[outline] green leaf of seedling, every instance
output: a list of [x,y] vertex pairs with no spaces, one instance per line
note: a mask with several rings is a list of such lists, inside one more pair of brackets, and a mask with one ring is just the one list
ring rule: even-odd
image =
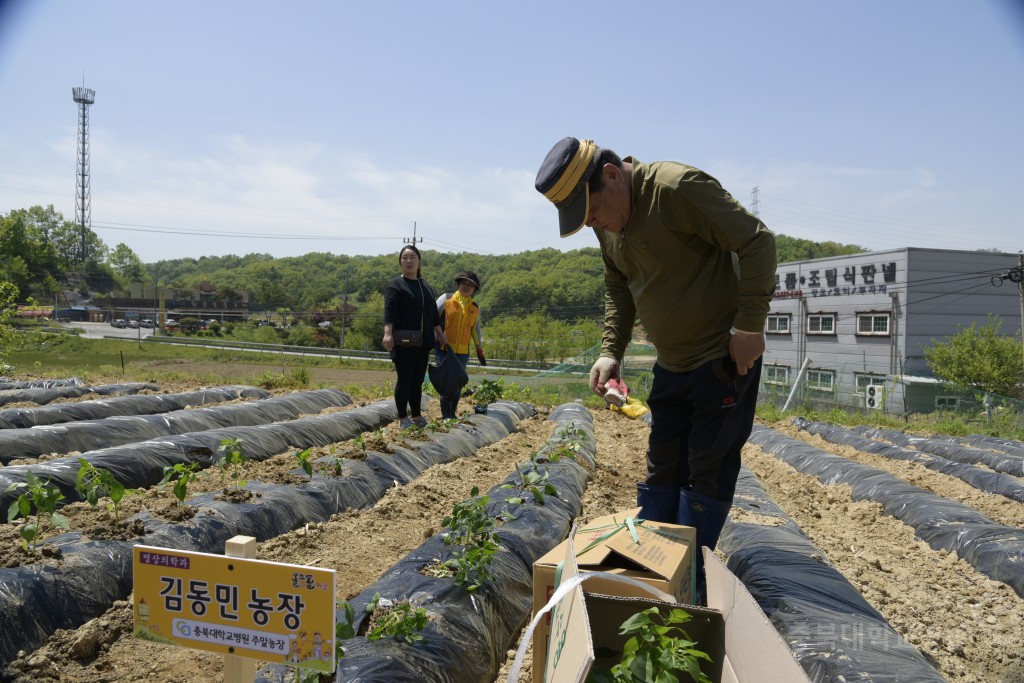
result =
[[19,501],[15,499],[10,505],[8,509],[7,520],[8,523],[12,522],[19,514]]
[[22,526],[19,530],[21,537],[28,542],[32,542],[37,537],[38,529],[36,523],[31,522]]
[[61,514],[57,513],[51,513],[50,518],[54,525],[64,529],[70,529],[70,523],[67,517]]

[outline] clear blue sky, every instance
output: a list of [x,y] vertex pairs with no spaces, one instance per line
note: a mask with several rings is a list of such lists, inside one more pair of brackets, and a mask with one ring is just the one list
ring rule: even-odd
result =
[[415,227],[425,249],[499,254],[553,247],[564,250],[597,245],[589,230],[560,241],[553,208],[532,188],[537,166],[556,139],[572,134],[646,161],[673,159],[707,170],[748,207],[758,186],[760,216],[776,233],[883,249],[907,246],[1016,251],[1024,248],[1024,13],[1020,0],[707,1],[563,2],[353,2],[0,0],[0,212],[48,203],[74,221],[77,108],[70,89],[83,83],[96,91],[91,121],[92,228],[111,248],[123,241],[145,260],[259,252],[283,257],[317,251],[354,254],[395,253]]

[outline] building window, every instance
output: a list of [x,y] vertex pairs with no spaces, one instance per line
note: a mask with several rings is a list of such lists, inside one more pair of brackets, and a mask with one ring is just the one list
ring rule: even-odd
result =
[[855,395],[866,395],[866,390],[869,385],[885,385],[887,378],[883,375],[875,375],[859,373],[854,373],[855,379]]
[[832,393],[835,380],[835,371],[829,370],[817,370],[813,369],[807,371],[807,388],[813,391],[826,392]]
[[886,336],[890,335],[889,328],[890,317],[889,313],[867,313],[857,315],[857,335],[864,335]]
[[790,314],[780,314],[778,315],[769,315],[766,322],[766,334],[790,334]]
[[813,314],[808,316],[808,334],[831,335],[835,335],[835,325],[836,315],[834,314]]
[[935,396],[935,407],[939,410],[957,410],[959,406],[959,397],[955,396]]
[[763,367],[763,383],[768,384],[782,386],[789,386],[789,366],[767,365]]

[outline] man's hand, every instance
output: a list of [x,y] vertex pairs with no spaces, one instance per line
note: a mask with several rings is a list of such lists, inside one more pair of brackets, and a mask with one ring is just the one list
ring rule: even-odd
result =
[[599,357],[590,370],[590,387],[599,395],[603,397],[607,390],[606,385],[609,379],[618,378],[619,367],[619,363],[616,359],[608,357]]
[[729,345],[730,356],[734,362],[739,375],[745,376],[755,363],[763,354],[765,350],[765,341],[763,332],[752,333],[736,331],[732,335]]
[[476,355],[481,366],[486,366],[487,364],[483,349],[479,345],[476,348]]

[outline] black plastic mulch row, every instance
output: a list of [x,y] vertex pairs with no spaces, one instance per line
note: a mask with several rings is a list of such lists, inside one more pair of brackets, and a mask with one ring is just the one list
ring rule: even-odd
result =
[[[181,423],[191,425],[196,431],[159,437],[86,452],[80,455],[54,459],[30,465],[10,466],[0,469],[0,508],[6,509],[21,492],[8,488],[11,484],[25,482],[29,472],[59,489],[65,497],[61,504],[85,500],[75,487],[81,457],[96,467],[109,470],[126,488],[139,488],[151,486],[162,481],[164,467],[194,462],[205,468],[215,464],[220,442],[226,438],[240,438],[245,457],[254,460],[263,460],[295,447],[323,446],[352,438],[362,431],[389,423],[397,413],[382,401],[373,419],[335,417],[344,413],[293,419],[287,419],[299,414],[320,412],[324,408],[350,404],[352,399],[336,388],[280,396],[264,400],[215,408],[182,411]],[[140,416],[141,420],[155,416]],[[276,417],[284,421],[271,422]]]
[[0,406],[12,403],[29,402],[41,405],[46,404],[61,398],[76,398],[89,394],[111,395],[118,394],[135,394],[143,390],[160,391],[160,386],[149,383],[124,383],[120,384],[89,386],[85,385],[76,385],[19,389],[0,390]]
[[[251,417],[245,419],[237,412],[223,417],[256,422],[248,426],[226,427],[222,419],[205,418],[206,429],[117,445],[71,457],[54,459],[32,465],[13,465],[0,469],[0,507],[9,505],[19,493],[17,489],[7,490],[9,484],[24,481],[30,471],[42,480],[58,488],[65,497],[61,505],[85,500],[75,488],[81,457],[97,468],[109,470],[126,488],[140,488],[158,483],[163,479],[164,468],[182,463],[197,463],[206,469],[216,463],[221,439],[240,438],[246,458],[258,461],[286,452],[292,447],[307,447],[344,441],[368,429],[375,429],[392,421],[397,414],[392,406],[389,411],[386,401],[380,401],[368,410],[353,412],[355,417],[345,418],[342,413],[260,424]],[[312,392],[290,394],[253,402],[275,401],[276,407],[271,413],[286,413],[293,415],[316,412],[351,399],[336,389],[323,389]],[[254,417],[267,419],[265,412],[251,402],[236,408],[248,408]]]
[[869,438],[885,440],[897,445],[911,448],[943,457],[947,459],[970,464],[982,464],[995,471],[1019,477],[1024,475],[1024,456],[994,453],[985,449],[966,447],[946,440],[907,434],[901,431],[862,426],[854,428],[855,432]]
[[13,389],[46,388],[76,386],[84,385],[84,381],[79,378],[73,377],[65,379],[48,379],[17,381],[0,378],[0,391]]
[[934,549],[955,552],[980,572],[1013,588],[1018,595],[1024,597],[1024,530],[994,522],[977,511],[959,502],[938,496],[911,485],[881,470],[826,453],[810,445],[767,428],[755,426],[749,441],[783,460],[800,472],[814,476],[826,485],[843,484],[851,486],[853,500],[870,500],[882,504],[885,512],[915,529],[915,534]]
[[890,444],[863,437],[852,431],[823,422],[812,422],[802,418],[793,418],[793,424],[809,433],[817,435],[830,442],[848,446],[858,450],[891,459],[915,462],[927,468],[959,479],[982,491],[1003,496],[1019,503],[1024,503],[1024,483],[1015,477],[964,463],[951,460],[919,450],[904,449]]
[[[344,641],[345,657],[339,663],[335,680],[388,683],[442,681],[456,683],[494,680],[511,646],[532,612],[532,563],[564,539],[581,508],[581,498],[596,462],[592,417],[587,409],[575,403],[557,407],[548,418],[556,424],[556,431],[537,455],[540,462],[561,442],[557,428],[572,423],[583,431],[585,443],[577,457],[586,463],[585,467],[570,459],[542,463],[559,494],[546,497],[544,506],[531,502],[515,505],[508,502],[518,491],[500,486],[517,481],[518,473],[511,473],[506,480],[486,493],[490,499],[488,510],[493,517],[506,510],[516,515],[502,524],[497,531],[503,551],[497,554],[491,567],[492,579],[471,594],[450,579],[425,576],[420,571],[423,566],[450,558],[453,549],[444,544],[444,532],[433,536],[383,574],[380,579],[349,601],[357,616],[356,632],[369,617],[365,609],[376,593],[395,602],[408,599],[414,608],[426,608],[430,619],[422,634],[426,641],[411,646],[390,638],[372,641],[360,636]],[[293,680],[294,670],[281,664],[265,666],[257,674],[257,681]],[[338,619],[344,619],[344,610],[339,610]]]
[[732,513],[719,542],[719,548],[728,555],[728,567],[745,585],[791,649],[810,679],[817,682],[850,681],[869,681],[877,683],[945,681],[916,648],[905,641],[826,558],[784,511],[771,498],[753,473],[744,468],[739,479],[733,508],[771,519],[767,524],[744,521],[752,517]]
[[[225,542],[238,534],[265,540],[298,528],[308,522],[322,521],[341,511],[371,507],[394,483],[390,473],[376,468],[368,461],[345,461],[345,477],[326,477],[316,474],[306,484],[278,485],[249,482],[245,488],[258,495],[249,502],[236,503],[219,500],[207,493],[189,500],[187,504],[201,509],[186,525],[161,522],[144,513],[138,516],[145,521],[146,535],[135,541],[87,541],[75,532],[55,537],[46,543],[60,547],[64,558],[58,563],[42,563],[0,571],[0,663],[0,667],[15,658],[19,650],[34,651],[56,630],[76,628],[110,608],[115,600],[125,599],[132,590],[132,549],[136,544],[222,554]],[[508,436],[521,418],[534,412],[531,406],[503,402],[490,407],[487,415],[473,416],[450,433],[431,435],[428,441],[408,443],[397,455],[425,467],[454,459],[453,452],[470,452]],[[352,436],[384,421],[394,420],[397,414],[392,400],[324,417],[347,423]]]
[[318,413],[327,408],[348,406],[353,402],[347,394],[336,388],[291,393],[242,403],[175,410],[169,413],[116,416],[27,429],[0,430],[0,462],[7,463],[19,458],[32,458],[43,454],[80,452],[149,440],[174,435],[232,426],[248,426],[292,419],[301,414]]
[[179,393],[135,395],[32,407],[0,409],[0,429],[18,429],[119,416],[127,416],[166,413],[188,407],[219,403],[237,399],[259,399],[271,397],[270,392],[253,386],[234,385],[215,387]]
[[984,435],[969,435],[961,440],[962,442],[976,447],[999,451],[1022,458],[1024,458],[1024,443],[1018,441],[1000,438]]

